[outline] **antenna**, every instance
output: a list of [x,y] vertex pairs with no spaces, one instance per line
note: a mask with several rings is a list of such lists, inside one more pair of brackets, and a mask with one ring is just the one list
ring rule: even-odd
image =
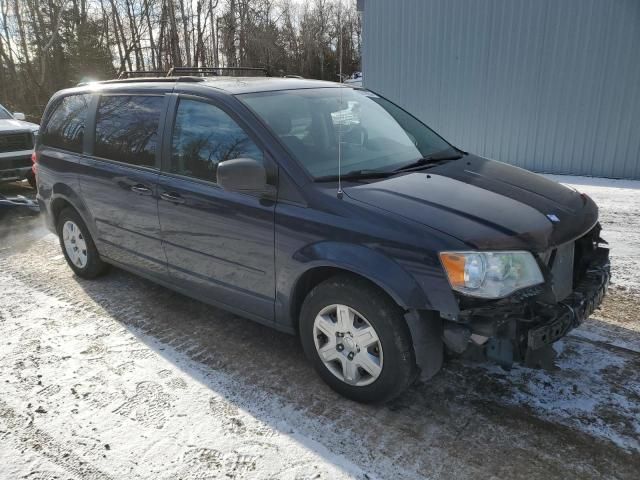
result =
[[[340,92],[340,109],[342,110],[344,106],[343,103],[343,90],[344,86],[342,85],[343,81],[342,70],[343,53],[342,36],[343,38],[342,29],[342,0],[339,0],[339,70]],[[338,126],[338,183],[337,198],[342,200],[343,194],[341,180],[341,147],[342,141],[341,137],[342,129],[342,123],[339,119]]]

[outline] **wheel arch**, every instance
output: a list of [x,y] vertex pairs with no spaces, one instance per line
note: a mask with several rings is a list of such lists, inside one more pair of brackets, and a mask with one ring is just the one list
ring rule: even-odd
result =
[[56,230],[59,216],[63,209],[67,207],[73,208],[80,216],[89,230],[93,238],[96,239],[96,229],[94,220],[81,197],[70,187],[66,184],[58,183],[53,186],[51,196],[49,209],[51,217],[51,224],[54,230]]
[[62,210],[68,207],[72,208],[75,210],[77,210],[66,198],[62,197],[55,197],[51,203],[51,207],[52,221],[54,225],[57,225],[60,214]]
[[297,281],[291,296],[291,318],[294,323],[294,329],[298,329],[300,311],[305,298],[312,289],[324,281],[332,277],[343,274],[349,275],[367,282],[375,287],[397,304],[399,300],[391,295],[380,285],[366,276],[348,269],[340,267],[325,265],[327,266],[316,266],[309,269],[304,272]]
[[303,262],[299,271],[289,289],[287,315],[289,324],[297,331],[301,306],[306,296],[317,284],[334,275],[341,274],[350,274],[365,280],[379,289],[399,306],[406,310],[417,308],[423,309],[429,306],[428,299],[414,278],[396,262],[382,253],[366,246],[353,244],[343,244],[335,242],[323,242],[311,246],[298,252],[293,258]]

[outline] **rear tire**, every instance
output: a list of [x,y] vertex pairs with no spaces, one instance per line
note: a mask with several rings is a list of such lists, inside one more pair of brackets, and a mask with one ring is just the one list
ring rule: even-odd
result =
[[108,265],[104,262],[101,259],[86,225],[76,210],[67,207],[63,209],[58,218],[57,227],[57,231],[61,247],[66,260],[68,264],[77,276],[87,279],[92,279],[97,277],[106,272]]
[[364,403],[379,403],[388,401],[402,394],[416,378],[417,368],[409,330],[404,318],[404,312],[382,291],[365,280],[348,274],[339,274],[314,287],[303,302],[300,319],[300,332],[302,345],[307,356],[322,379],[334,390],[347,398]]

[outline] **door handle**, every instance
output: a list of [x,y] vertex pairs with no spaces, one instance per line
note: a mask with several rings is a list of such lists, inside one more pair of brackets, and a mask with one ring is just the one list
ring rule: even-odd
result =
[[160,195],[160,198],[166,201],[168,201],[175,204],[181,204],[185,203],[185,199],[180,196],[179,194],[175,193],[169,193],[165,192]]
[[131,185],[130,190],[138,194],[143,195],[150,195],[152,194],[152,190],[144,185],[140,184],[135,184],[137,185]]

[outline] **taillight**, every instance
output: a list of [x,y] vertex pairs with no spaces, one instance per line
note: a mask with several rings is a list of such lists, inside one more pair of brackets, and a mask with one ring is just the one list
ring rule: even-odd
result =
[[35,150],[32,154],[31,158],[32,164],[32,171],[34,175],[36,174],[37,166],[37,164],[39,160],[39,155]]

